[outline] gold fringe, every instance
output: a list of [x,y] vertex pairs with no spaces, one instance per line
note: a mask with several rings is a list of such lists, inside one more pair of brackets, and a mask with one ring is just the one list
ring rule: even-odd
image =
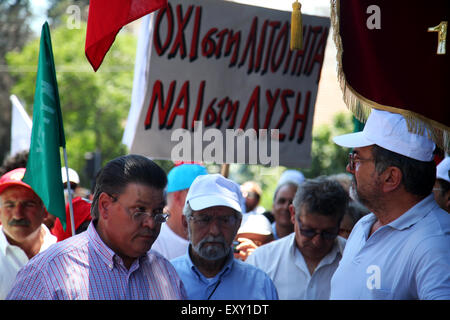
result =
[[340,13],[340,9],[339,0],[331,0],[331,21],[333,28],[333,37],[337,50],[337,75],[340,86],[343,93],[343,99],[348,108],[358,120],[365,123],[373,107],[374,108],[400,114],[406,119],[409,131],[420,135],[424,135],[426,131],[428,137],[432,140],[442,149],[449,154],[450,150],[450,128],[440,123],[414,112],[407,110],[379,104],[371,100],[367,99],[358,93],[347,83],[342,66],[342,56],[343,50],[342,41],[340,35],[339,19]]

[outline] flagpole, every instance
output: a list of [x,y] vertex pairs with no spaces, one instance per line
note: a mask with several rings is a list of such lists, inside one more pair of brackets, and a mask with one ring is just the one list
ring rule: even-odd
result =
[[69,177],[69,173],[68,168],[69,168],[68,164],[66,148],[64,147],[63,146],[64,160],[66,172],[68,193],[69,210],[70,214],[71,229],[72,231],[72,236],[76,235],[75,234],[75,226],[73,209],[72,198],[72,192]]

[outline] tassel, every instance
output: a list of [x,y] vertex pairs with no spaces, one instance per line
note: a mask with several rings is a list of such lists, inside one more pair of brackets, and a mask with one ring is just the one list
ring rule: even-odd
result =
[[301,11],[301,4],[296,0],[297,1],[292,4],[293,9],[291,17],[291,33],[290,50],[301,50],[303,47],[303,31]]

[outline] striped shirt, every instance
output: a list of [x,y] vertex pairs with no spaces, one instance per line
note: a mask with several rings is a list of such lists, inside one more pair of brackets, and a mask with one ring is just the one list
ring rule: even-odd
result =
[[87,231],[54,245],[42,253],[37,255],[24,267],[19,272],[13,287],[6,299],[47,300],[85,300],[89,299],[100,300],[133,300],[156,299],[186,299],[186,292],[184,286],[170,262],[154,251],[150,251],[145,255],[134,261],[129,270],[124,265],[121,258],[114,253],[100,238],[92,222]]

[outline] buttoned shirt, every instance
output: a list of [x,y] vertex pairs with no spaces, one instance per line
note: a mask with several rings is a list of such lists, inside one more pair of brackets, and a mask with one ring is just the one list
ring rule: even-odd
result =
[[172,260],[171,261],[186,287],[188,299],[195,300],[235,300],[278,300],[278,295],[276,289],[270,278],[261,270],[253,266],[234,258],[231,250],[226,262],[220,272],[212,278],[208,278],[203,275],[193,263],[190,257],[188,247],[188,251],[185,255]]
[[372,225],[377,221],[376,216],[372,213],[362,218],[355,226],[347,242],[343,257],[337,270],[332,279],[331,288],[331,299],[450,299],[450,215],[439,207],[431,194],[392,222],[381,227],[369,236]]
[[36,256],[23,268],[19,272],[13,288],[7,298],[12,299],[65,300],[83,299],[108,300],[115,299],[119,300],[164,299],[185,299],[185,292],[182,282],[169,262],[158,253],[150,251],[134,261],[129,269],[125,267],[121,258],[102,241],[95,228],[94,223],[90,223],[87,231],[57,243],[42,253]]
[[[15,245],[11,245],[4,234],[2,226],[0,226],[0,300],[4,300],[12,287],[17,274],[21,267],[23,267],[29,260],[29,259],[25,252],[19,247]],[[57,238],[51,234],[47,227],[42,224],[41,227],[44,232],[43,242],[40,248],[39,252],[46,250],[51,245],[57,242]]]
[[337,237],[331,250],[320,262],[311,276],[304,258],[297,246],[295,240],[295,232],[287,236],[259,247],[247,258],[246,262],[255,266],[266,272],[273,281],[277,289],[280,300],[300,300],[329,299],[331,278],[337,267],[345,246],[345,239],[341,237]]

